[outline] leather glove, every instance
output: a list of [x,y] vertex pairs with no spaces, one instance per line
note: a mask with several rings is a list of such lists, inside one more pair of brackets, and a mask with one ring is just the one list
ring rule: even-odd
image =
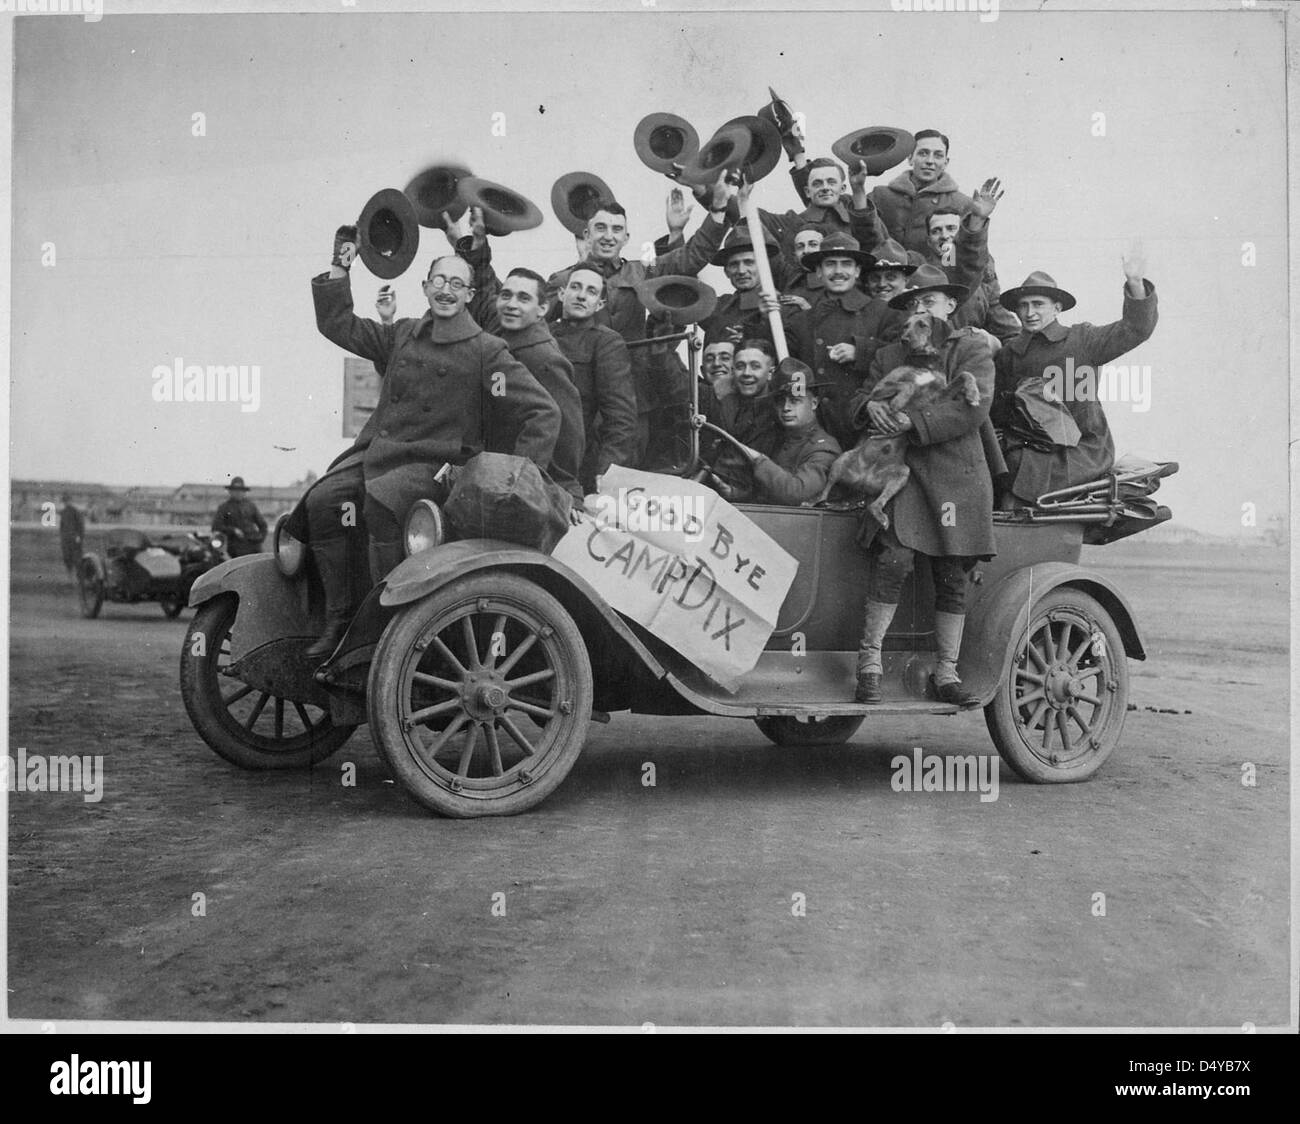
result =
[[356,257],[358,249],[358,228],[354,225],[346,225],[338,228],[334,237],[333,254],[330,264],[348,270]]

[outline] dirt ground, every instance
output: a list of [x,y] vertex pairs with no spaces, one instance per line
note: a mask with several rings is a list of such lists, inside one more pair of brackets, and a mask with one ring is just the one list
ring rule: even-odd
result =
[[[1288,604],[1286,555],[1134,546],[1094,551],[1091,559],[1127,591],[1148,641],[1149,661],[1130,664],[1133,703],[1122,748],[1089,784],[1030,787],[1004,769],[996,802],[968,793],[895,793],[889,760],[917,745],[938,753],[991,753],[982,717],[876,720],[841,748],[777,749],[747,721],[615,717],[594,731],[572,774],[542,806],[519,818],[448,822],[425,813],[389,780],[363,729],[326,764],[304,774],[249,774],[224,764],[192,732],[176,686],[179,648],[190,612],[169,623],[156,606],[106,606],[102,619],[85,622],[63,572],[35,558],[16,558],[11,609],[10,753],[103,755],[106,782],[97,804],[76,793],[9,793],[8,1013],[11,1018],[362,1023],[957,1026],[1275,1026],[1289,1022]],[[645,761],[656,764],[657,786],[641,785]],[[356,787],[342,786],[344,762],[356,763]],[[1244,762],[1255,765],[1255,787],[1242,785]],[[505,916],[493,915],[493,894],[504,894]]]

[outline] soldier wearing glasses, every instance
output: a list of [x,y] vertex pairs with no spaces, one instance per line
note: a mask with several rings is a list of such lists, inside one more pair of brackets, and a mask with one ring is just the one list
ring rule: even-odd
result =
[[384,372],[378,404],[352,447],[306,495],[307,536],[325,590],[327,630],[308,652],[310,658],[327,659],[341,638],[352,615],[347,576],[347,536],[356,524],[345,519],[345,504],[362,511],[369,538],[371,580],[378,581],[402,558],[401,539],[404,518],[415,499],[445,494],[439,473],[445,464],[462,464],[484,448],[487,429],[518,433],[513,453],[531,459],[543,470],[550,463],[559,432],[560,412],[552,398],[498,338],[483,331],[465,309],[474,292],[470,265],[453,254],[434,259],[423,288],[430,308],[420,319],[407,318],[384,324],[355,316],[348,271],[355,254],[355,228],[340,229],[330,270],[311,281],[318,327],[323,336],[350,352],[375,363]]

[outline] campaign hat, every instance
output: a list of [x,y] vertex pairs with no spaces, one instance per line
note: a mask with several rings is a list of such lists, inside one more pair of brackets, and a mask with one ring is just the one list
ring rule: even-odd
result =
[[832,146],[832,151],[853,173],[859,161],[865,162],[868,175],[877,176],[908,158],[915,147],[915,139],[911,133],[899,128],[886,126],[872,126],[855,130],[838,139]]
[[359,258],[372,274],[385,280],[391,280],[401,275],[411,264],[416,256],[419,240],[419,227],[414,206],[403,192],[393,188],[386,188],[378,192],[368,200],[357,223]]
[[1065,311],[1074,307],[1076,303],[1074,296],[1068,292],[1056,286],[1054,279],[1043,271],[1033,271],[1020,286],[1003,292],[999,299],[1001,306],[1015,313],[1018,301],[1027,296],[1044,296],[1061,304],[1061,310]]

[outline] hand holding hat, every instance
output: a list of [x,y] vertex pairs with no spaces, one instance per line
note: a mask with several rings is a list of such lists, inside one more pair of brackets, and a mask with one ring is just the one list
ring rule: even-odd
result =
[[354,225],[343,225],[338,228],[334,237],[333,250],[331,265],[348,270],[357,256],[358,228]]

